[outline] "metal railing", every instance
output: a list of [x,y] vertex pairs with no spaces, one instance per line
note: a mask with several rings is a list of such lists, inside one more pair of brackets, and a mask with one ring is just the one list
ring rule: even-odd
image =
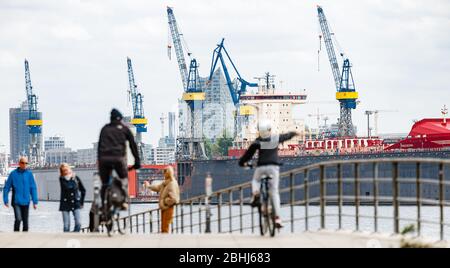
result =
[[[401,233],[401,224],[406,222],[415,225],[418,237],[422,235],[423,225],[432,225],[440,240],[445,240],[445,229],[450,227],[450,214],[445,218],[445,212],[450,203],[450,178],[445,178],[445,169],[450,170],[450,160],[419,158],[401,158],[393,159],[347,160],[322,162],[281,173],[279,190],[282,202],[282,218],[285,225],[284,232],[297,232],[312,230],[312,221],[318,220],[317,229],[333,228],[360,231],[364,230],[379,232],[382,226],[392,228],[392,233],[397,234]],[[209,196],[203,195],[183,200],[176,206],[171,227],[172,233],[193,233],[214,232],[218,233],[249,232],[254,233],[259,232],[259,222],[257,210],[250,207],[251,183],[250,181],[214,192]],[[154,209],[122,218],[121,223],[132,233],[160,233],[160,209]],[[402,217],[402,210],[415,210],[412,217]],[[424,208],[438,210],[432,215],[423,215]],[[384,209],[392,210],[392,216],[383,215],[380,211]],[[362,228],[361,224],[363,220],[372,220]],[[351,227],[344,227],[350,221],[354,221]],[[430,219],[434,215],[438,220]],[[351,209],[355,213],[348,213]],[[87,233],[88,228],[82,230]],[[107,229],[101,228],[101,232]]]

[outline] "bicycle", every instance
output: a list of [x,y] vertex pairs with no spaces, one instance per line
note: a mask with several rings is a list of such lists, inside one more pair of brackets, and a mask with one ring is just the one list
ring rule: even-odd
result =
[[[117,230],[121,235],[125,234],[124,230],[126,227],[126,222],[124,222],[124,229],[121,228],[119,220],[120,220],[120,212],[122,209],[122,205],[126,200],[127,192],[123,193],[123,187],[122,189],[123,180],[118,177],[117,173],[113,170],[111,174],[109,186],[105,190],[105,197],[103,206],[101,203],[101,197],[100,193],[101,185],[100,179],[97,172],[94,181],[94,198],[93,207],[91,210],[94,215],[93,231],[98,231],[101,225],[105,226],[107,231],[108,236],[111,237],[114,229],[115,222],[117,226]],[[130,207],[129,200],[128,201],[128,208]]]
[[[259,220],[260,226],[260,233],[263,237],[268,231],[271,237],[275,237],[275,230],[277,229],[275,221],[276,217],[274,210],[274,203],[270,193],[269,186],[269,182],[272,178],[266,174],[263,174],[260,179],[261,179],[260,184],[260,201],[258,205]],[[256,167],[256,163],[248,163],[247,166],[248,168],[253,169]]]

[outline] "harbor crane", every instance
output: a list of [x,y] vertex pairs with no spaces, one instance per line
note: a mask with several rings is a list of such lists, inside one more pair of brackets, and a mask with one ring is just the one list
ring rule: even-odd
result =
[[140,93],[136,84],[133,70],[132,65],[132,61],[128,56],[127,61],[128,70],[129,86],[128,95],[131,100],[132,104],[133,112],[133,117],[131,120],[131,124],[135,126],[136,130],[136,141],[138,148],[140,159],[143,161],[145,161],[143,150],[142,133],[147,132],[147,126],[148,122],[147,117],[146,119],[144,115],[143,102],[143,97],[141,93]]
[[[183,86],[183,94],[182,99],[187,105],[187,116],[185,117],[181,114],[179,114],[180,121],[183,119],[187,119],[187,126],[183,127],[184,123],[180,123],[180,137],[177,138],[177,159],[181,160],[194,159],[207,159],[203,138],[202,125],[203,103],[205,99],[205,94],[202,89],[198,69],[199,65],[196,59],[191,59],[188,72],[182,41],[183,35],[179,30],[175,16],[171,7],[167,7],[168,22],[171,35],[171,40],[173,43],[182,80]],[[169,42],[168,49],[171,50],[170,37]],[[190,58],[192,54],[187,50],[187,54]]]
[[[322,7],[318,6],[317,7],[319,22],[322,33],[319,37],[321,41],[323,34],[323,37],[332,71],[337,92],[336,93],[336,99],[340,102],[339,136],[344,137],[351,137],[355,136],[354,126],[353,126],[351,110],[356,108],[358,96],[358,92],[356,92],[352,74],[350,61],[347,57],[344,60],[341,74],[337,60],[332,38],[333,33],[331,31]],[[342,52],[340,56],[345,56]]]
[[39,143],[39,137],[42,132],[42,127],[43,123],[42,119],[39,114],[38,109],[38,105],[37,96],[33,93],[33,89],[31,81],[29,64],[26,58],[25,61],[25,78],[27,101],[29,114],[28,116],[28,120],[26,120],[26,124],[28,127],[30,138],[28,156],[29,160],[32,165],[40,165],[42,162],[42,153],[40,148],[41,146]]

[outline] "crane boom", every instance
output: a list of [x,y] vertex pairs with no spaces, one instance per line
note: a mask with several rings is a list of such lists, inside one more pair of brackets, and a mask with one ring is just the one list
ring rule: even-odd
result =
[[183,89],[186,89],[187,87],[188,72],[182,44],[181,39],[181,34],[179,31],[177,23],[171,7],[167,7],[168,22],[176,55],[180,73],[181,75],[183,85]]
[[331,66],[334,79],[337,92],[340,88],[341,79],[341,75],[334,48],[331,35],[332,35],[329,29],[329,26],[325,15],[322,7],[318,6],[318,14],[320,26],[323,34],[324,43],[325,43],[328,56],[329,60]]
[[[253,87],[258,87],[258,83],[251,83],[242,78],[234,63],[228,53],[224,45],[224,37],[221,42],[214,50],[212,59],[210,72],[209,81],[211,81],[218,62],[220,58],[220,60],[223,70],[226,79],[230,94],[234,104],[235,105],[239,104],[239,99],[240,95],[246,94],[246,86]],[[230,62],[232,66],[238,77],[237,79],[240,83],[240,87],[235,87],[231,79],[228,69],[226,65],[224,55],[223,57],[222,50]]]

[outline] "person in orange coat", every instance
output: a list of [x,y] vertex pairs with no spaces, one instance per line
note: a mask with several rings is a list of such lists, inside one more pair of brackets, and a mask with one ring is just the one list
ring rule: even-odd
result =
[[144,184],[144,188],[148,188],[154,191],[159,193],[159,206],[161,210],[161,233],[169,233],[169,227],[172,221],[173,217],[174,210],[174,206],[180,202],[180,192],[178,183],[174,176],[174,171],[173,167],[169,166],[164,171],[164,180],[162,183],[155,185],[151,185],[146,181]]

